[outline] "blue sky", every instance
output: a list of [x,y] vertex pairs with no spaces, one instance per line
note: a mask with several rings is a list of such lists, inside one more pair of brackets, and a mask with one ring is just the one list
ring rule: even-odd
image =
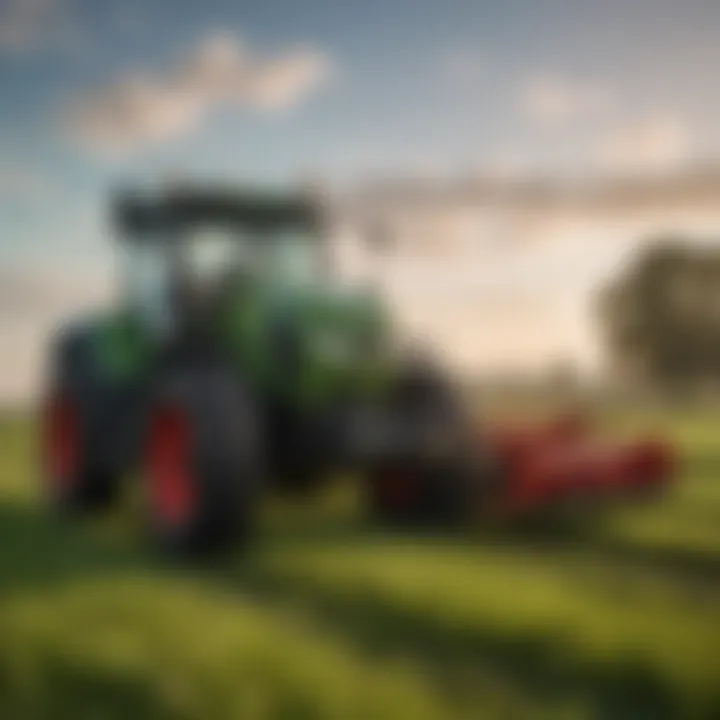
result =
[[[0,338],[0,397],[21,396],[37,386],[44,344],[55,324],[108,295],[111,251],[104,219],[108,190],[122,183],[161,180],[170,174],[283,183],[314,176],[341,183],[386,175],[600,176],[673,174],[720,158],[719,103],[715,76],[720,64],[720,2],[713,0],[290,0],[255,3],[227,0],[0,0]],[[500,363],[587,354],[589,325],[579,292],[613,246],[619,253],[640,227],[650,231],[652,223],[633,216],[623,224],[590,217],[535,224],[538,243],[513,261],[537,276],[526,288],[510,282],[502,298],[472,297],[456,306],[410,302],[407,311],[452,333],[443,342],[479,358],[488,354]],[[508,274],[500,253],[477,267],[501,278]],[[551,298],[571,272],[576,293],[570,298]],[[685,218],[692,226],[717,229],[717,216]],[[523,216],[506,220],[523,228]]]
[[[280,0],[272,3],[172,0],[0,0],[0,262],[80,262],[82,257],[97,257],[98,218],[104,194],[114,183],[172,172],[284,182],[311,174],[345,178],[397,172],[468,173],[494,171],[554,171],[570,167],[603,171],[627,165],[650,169],[714,156],[720,146],[716,126],[719,102],[713,88],[715,68],[720,67],[720,4],[711,0],[604,0],[370,0],[360,3],[325,0]],[[221,38],[250,54],[253,63],[294,62],[302,52],[322,60],[323,70],[274,108],[207,97],[198,118],[180,122],[181,128],[133,141],[143,127],[112,128],[122,135],[123,150],[108,152],[107,127],[101,141],[88,142],[88,107],[106,106],[131,75],[163,92],[214,39]]]

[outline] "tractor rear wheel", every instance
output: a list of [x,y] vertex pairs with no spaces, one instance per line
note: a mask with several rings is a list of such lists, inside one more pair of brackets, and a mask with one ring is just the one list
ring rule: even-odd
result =
[[386,525],[405,527],[444,527],[458,525],[469,519],[479,508],[479,485],[477,475],[459,462],[449,462],[435,466],[409,463],[404,464],[392,463],[373,469],[368,484],[368,506],[373,517]]
[[147,486],[148,510],[151,533],[164,553],[182,557],[220,554],[248,537],[255,508],[261,475],[257,422],[250,399],[232,374],[206,364],[172,371],[157,392],[150,409],[147,441],[143,465]]
[[[457,395],[443,374],[430,364],[409,365],[399,378],[394,391],[389,399],[387,411],[393,425],[400,430],[400,436],[413,438],[410,447],[402,447],[396,456],[375,464],[367,479],[367,503],[372,516],[385,524],[407,526],[446,526],[461,523],[478,510],[482,492],[490,481],[494,481],[488,460],[478,448],[470,422]],[[440,445],[436,454],[433,450],[434,445]]]

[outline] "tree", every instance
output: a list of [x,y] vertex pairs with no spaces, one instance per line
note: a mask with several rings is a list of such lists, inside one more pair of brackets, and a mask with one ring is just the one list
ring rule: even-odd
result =
[[689,243],[681,238],[663,238],[652,241],[626,272],[604,289],[600,299],[600,318],[612,372],[621,380],[665,387],[686,386],[700,382],[720,382],[720,248]]

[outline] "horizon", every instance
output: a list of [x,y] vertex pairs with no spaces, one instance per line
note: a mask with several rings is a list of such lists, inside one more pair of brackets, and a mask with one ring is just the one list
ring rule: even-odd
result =
[[[720,99],[706,90],[720,61],[720,4],[647,0],[597,3],[573,0],[490,2],[376,0],[342,10],[325,0],[241,9],[229,0],[210,0],[200,6],[184,1],[0,0],[0,255],[0,328],[4,341],[0,398],[21,390],[38,371],[44,338],[63,313],[91,306],[111,293],[112,251],[106,242],[105,195],[110,187],[185,173],[197,178],[279,185],[314,179],[353,196],[369,183],[383,188],[387,202],[400,202],[385,185],[398,181],[442,188],[445,183],[489,184],[489,194],[510,194],[511,210],[495,205],[477,229],[488,254],[473,260],[481,277],[486,263],[504,286],[507,302],[484,314],[482,293],[465,301],[479,310],[458,322],[451,337],[442,333],[459,312],[448,306],[446,320],[421,302],[399,301],[401,321],[463,357],[453,359],[463,366],[509,363],[532,371],[555,355],[577,357],[582,365],[598,361],[584,297],[648,234],[673,231],[702,239],[720,236],[720,194],[714,183],[720,161]],[[544,325],[553,331],[524,345],[521,337]],[[567,277],[574,289],[556,301],[558,277]],[[448,247],[465,217],[447,221]],[[452,286],[452,267],[446,265],[436,285]],[[504,312],[519,329],[512,338],[501,320]],[[484,348],[473,337],[478,326],[486,329]],[[555,303],[559,307],[539,317],[535,308]],[[507,245],[517,249],[508,260]]]

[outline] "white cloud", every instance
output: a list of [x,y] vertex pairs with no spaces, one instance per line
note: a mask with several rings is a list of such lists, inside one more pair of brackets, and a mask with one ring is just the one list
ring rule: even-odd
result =
[[443,77],[450,85],[462,90],[472,90],[487,68],[487,63],[475,48],[465,47],[455,49],[444,58],[442,65]]
[[597,151],[597,161],[600,166],[610,170],[628,173],[662,172],[676,169],[691,158],[693,150],[691,136],[686,124],[679,118],[671,115],[660,115],[632,123],[609,134],[600,141]]
[[12,53],[23,53],[40,48],[48,43],[52,38],[64,35],[69,29],[69,22],[67,10],[62,0],[0,0],[0,51]]
[[612,103],[612,95],[609,89],[596,84],[574,80],[548,74],[534,75],[526,80],[520,89],[519,101],[524,114],[534,123],[545,128],[560,128],[579,120],[603,113],[608,110]]
[[207,38],[172,72],[153,75],[140,73],[124,77],[108,87],[96,90],[79,99],[69,113],[70,127],[84,142],[97,149],[113,152],[124,152],[182,136],[194,130],[219,107],[245,108],[268,112],[280,111],[297,104],[326,80],[330,70],[330,61],[326,55],[308,48],[297,48],[273,57],[261,57],[249,52],[233,35],[215,34]]

